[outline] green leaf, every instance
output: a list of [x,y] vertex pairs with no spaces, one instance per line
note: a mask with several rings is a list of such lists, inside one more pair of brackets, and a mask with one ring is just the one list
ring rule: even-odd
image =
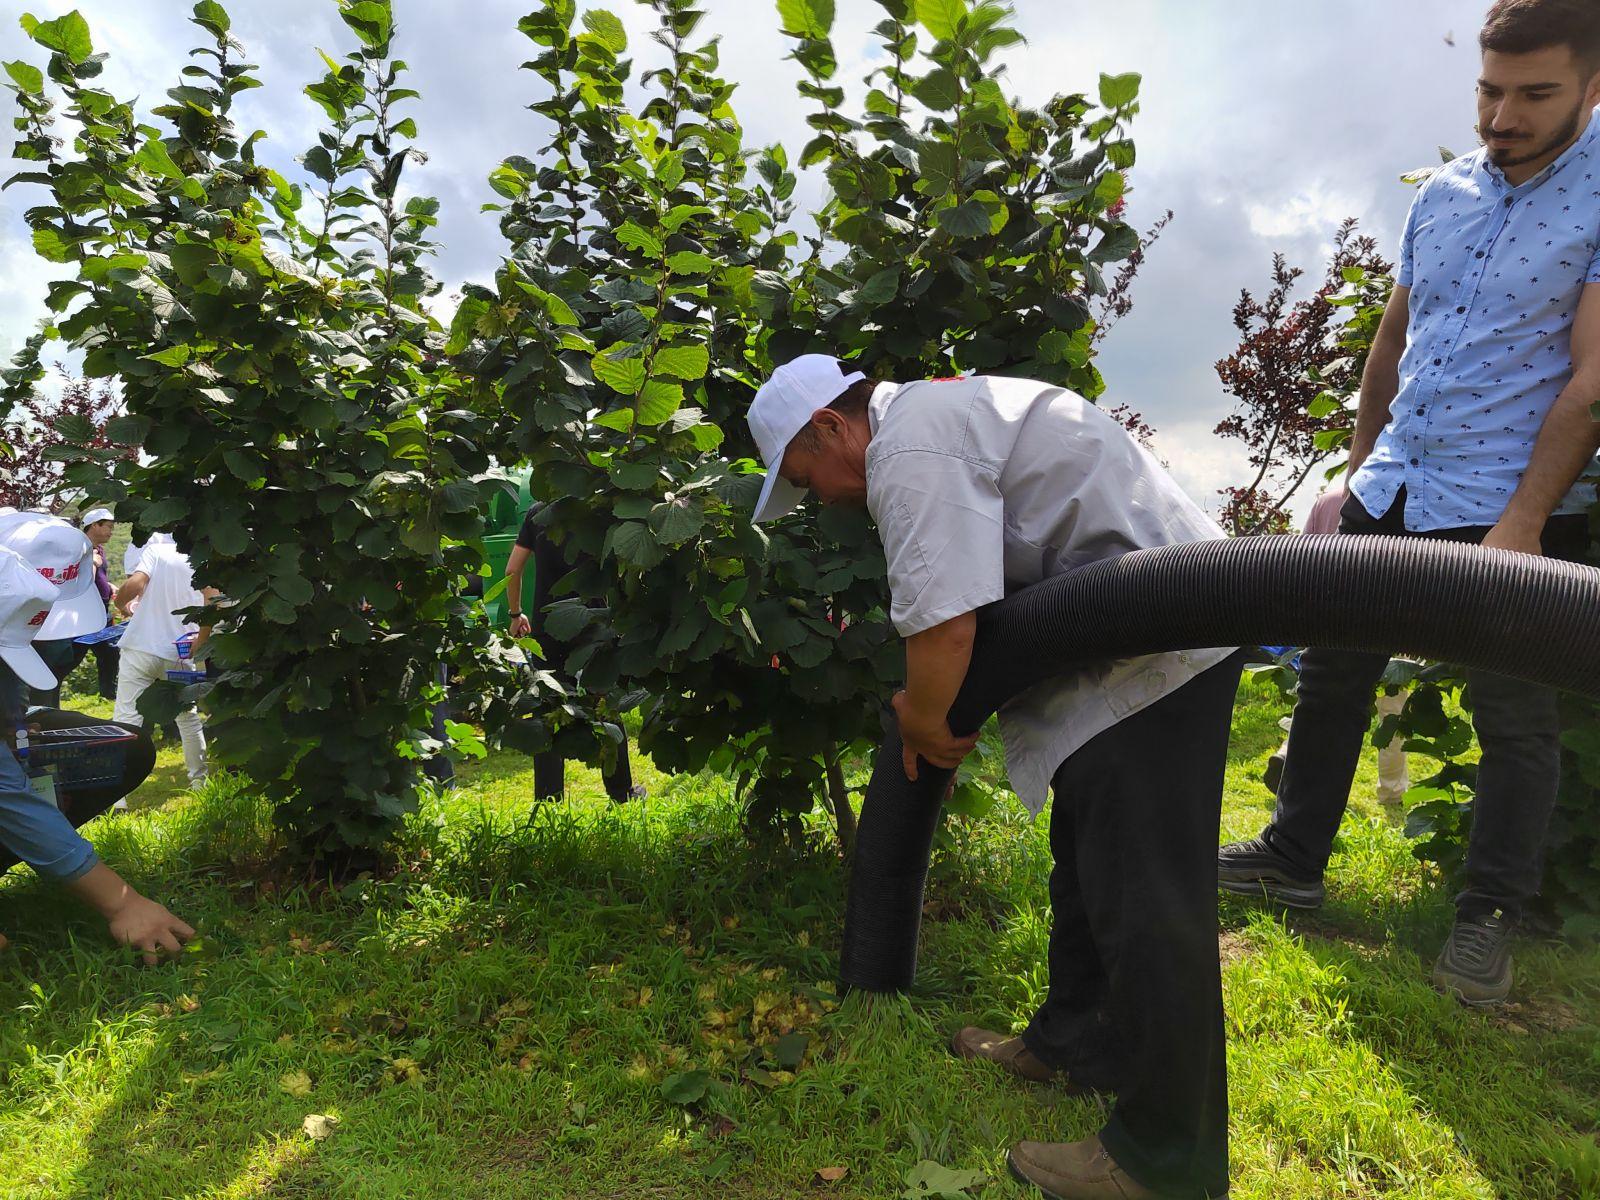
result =
[[219,37],[226,37],[231,27],[231,23],[229,15],[222,5],[214,0],[200,0],[194,7],[194,20]]
[[680,204],[671,209],[661,220],[661,226],[669,233],[674,233],[690,218],[697,215],[711,215],[714,211],[706,205]]
[[62,17],[39,23],[30,31],[34,41],[52,50],[58,51],[74,64],[82,63],[92,55],[93,49],[88,23],[77,10],[73,10]]
[[489,313],[490,305],[484,297],[468,295],[464,297],[452,320],[449,337],[444,348],[445,355],[458,355],[465,351],[477,331],[478,323]]
[[936,220],[938,227],[956,237],[977,237],[990,235],[992,228],[992,218],[989,210],[981,201],[969,200],[958,205],[938,210]]
[[688,381],[698,380],[705,376],[709,368],[709,354],[706,347],[699,345],[682,345],[661,348],[657,351],[652,363],[652,373],[669,376]]
[[645,523],[629,520],[613,526],[607,536],[601,560],[613,554],[622,562],[642,568],[654,566],[665,558],[665,551]]
[[1119,223],[1105,233],[1098,244],[1087,254],[1087,261],[1097,264],[1124,261],[1138,249],[1140,240],[1136,231],[1126,224]]
[[602,352],[591,357],[591,369],[596,379],[605,384],[619,394],[632,397],[638,394],[645,381],[646,375],[645,365],[642,359],[637,357],[618,360]]
[[73,259],[73,246],[60,231],[48,226],[43,226],[32,231],[32,243],[37,253],[49,262],[66,263]]
[[781,26],[784,32],[811,40],[824,40],[829,36],[835,15],[834,0],[776,0]]
[[933,111],[947,111],[955,108],[959,102],[961,89],[956,77],[948,68],[940,67],[914,82],[912,91],[917,100]]
[[620,18],[610,11],[602,9],[592,9],[585,12],[582,19],[585,28],[613,53],[619,56],[626,51],[628,43],[625,28]]
[[176,368],[185,364],[190,358],[190,347],[186,344],[179,343],[159,351],[142,356],[147,360],[156,362],[162,365]]
[[717,262],[705,254],[693,251],[679,251],[668,257],[668,268],[674,275],[708,274],[717,269]]
[[671,1103],[682,1105],[690,1105],[698,1102],[705,1096],[710,1084],[711,1078],[708,1072],[701,1070],[694,1070],[670,1075],[664,1078],[660,1088],[662,1096]]
[[958,23],[968,12],[967,0],[916,0],[916,19],[938,40],[945,41],[953,39],[956,35]]
[[488,177],[489,184],[495,192],[510,199],[518,199],[527,192],[529,185],[527,177],[520,171],[508,164],[503,163],[492,171]]
[[6,73],[23,93],[33,95],[40,94],[43,89],[43,74],[38,68],[22,60],[14,60],[4,63]]
[[385,48],[391,39],[393,30],[392,12],[388,0],[358,0],[358,2],[341,4],[340,16],[367,48],[378,49]]
[[949,143],[929,140],[922,143],[918,148],[918,158],[919,170],[928,193],[936,195],[950,191],[956,179],[959,166],[956,148]]
[[633,428],[635,423],[635,417],[634,410],[630,407],[623,407],[600,415],[594,418],[594,424],[621,432],[627,432]]
[[649,526],[661,542],[668,545],[679,545],[696,535],[704,524],[705,514],[701,504],[689,497],[680,497],[671,501],[657,505],[651,510],[648,520]]
[[855,303],[865,306],[877,306],[893,300],[898,293],[902,267],[897,265],[876,272],[856,292]]
[[631,249],[642,252],[652,258],[660,258],[663,252],[662,242],[651,232],[643,228],[633,221],[629,220],[616,230],[615,235],[618,242]]
[[173,160],[163,140],[158,137],[149,137],[133,157],[132,163],[153,175],[171,179],[180,179],[185,176]]
[[793,1071],[800,1067],[809,1043],[809,1035],[799,1032],[792,1032],[779,1038],[774,1046],[774,1059],[782,1070]]
[[637,411],[639,423],[645,426],[658,426],[670,420],[685,400],[682,386],[652,379],[644,384],[638,395]]
[[1126,73],[1118,75],[1101,74],[1099,82],[1099,95],[1102,106],[1108,109],[1120,109],[1132,104],[1138,95],[1142,78],[1139,73]]
[[985,1183],[987,1177],[981,1171],[957,1171],[930,1160],[922,1160],[903,1177],[908,1188],[900,1195],[907,1200],[964,1200],[964,1192]]

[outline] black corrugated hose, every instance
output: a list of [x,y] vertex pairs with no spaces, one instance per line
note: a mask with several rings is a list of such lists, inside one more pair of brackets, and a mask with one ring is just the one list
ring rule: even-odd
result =
[[[980,610],[971,667],[948,717],[953,733],[971,733],[1004,703],[1037,682],[1098,662],[1158,652],[1232,645],[1298,645],[1400,654],[1491,671],[1600,699],[1600,569],[1527,555],[1423,538],[1315,535],[1237,538],[1135,551],[1045,581]],[[921,764],[915,784],[905,777],[898,733],[891,730],[880,748],[860,816],[848,891],[840,977],[844,986],[882,992],[906,990],[914,980],[924,884],[942,799],[951,772]]]

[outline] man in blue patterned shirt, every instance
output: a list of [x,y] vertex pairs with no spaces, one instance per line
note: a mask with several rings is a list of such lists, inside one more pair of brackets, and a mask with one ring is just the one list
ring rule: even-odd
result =
[[[1592,410],[1600,401],[1600,113],[1600,0],[1499,0],[1483,28],[1478,127],[1485,148],[1446,164],[1422,185],[1406,220],[1395,289],[1365,368],[1339,532],[1401,534],[1449,539],[1568,559],[1583,559],[1588,545],[1587,512],[1597,493],[1588,479],[1600,438]],[[1457,898],[1457,923],[1433,970],[1436,985],[1470,1004],[1497,1004],[1512,986],[1509,934],[1540,885],[1544,842],[1559,783],[1558,696],[1548,689],[1479,672],[1469,676],[1481,757],[1464,891]],[[1222,848],[1218,880],[1224,889],[1313,908],[1323,901],[1323,874],[1348,797],[1386,657],[1309,649],[1304,656],[1293,730],[1273,821],[1257,839]]]

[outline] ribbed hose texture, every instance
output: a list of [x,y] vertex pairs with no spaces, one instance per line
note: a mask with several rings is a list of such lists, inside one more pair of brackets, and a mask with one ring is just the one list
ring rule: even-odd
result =
[[[954,733],[973,732],[1006,701],[1036,683],[1097,662],[1165,651],[1235,645],[1297,645],[1400,654],[1495,672],[1600,699],[1600,569],[1521,554],[1422,538],[1324,535],[1237,538],[1135,551],[1039,583],[980,611],[971,667],[948,717]],[[840,977],[845,986],[874,991],[903,991],[913,984],[926,871],[949,772],[921,764],[915,784],[904,776],[899,735],[891,729],[880,749],[860,816],[848,893]]]

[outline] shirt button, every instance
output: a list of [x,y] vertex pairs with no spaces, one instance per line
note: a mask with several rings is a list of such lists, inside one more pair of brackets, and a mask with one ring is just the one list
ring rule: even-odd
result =
[[1513,206],[1516,200],[1512,197],[1507,197],[1504,202],[1504,205],[1509,208]]
[[1457,314],[1464,314],[1467,310],[1466,306],[1458,306],[1456,310]]
[[1433,365],[1437,366],[1442,365],[1442,358],[1435,358],[1433,361]]
[[1475,255],[1476,258],[1481,259],[1485,257],[1485,252],[1481,250],[1478,250]]
[[1410,464],[1414,467],[1419,466],[1421,461],[1417,458],[1410,458]]
[[1415,410],[1416,415],[1420,416],[1425,415],[1425,410],[1421,408]]

